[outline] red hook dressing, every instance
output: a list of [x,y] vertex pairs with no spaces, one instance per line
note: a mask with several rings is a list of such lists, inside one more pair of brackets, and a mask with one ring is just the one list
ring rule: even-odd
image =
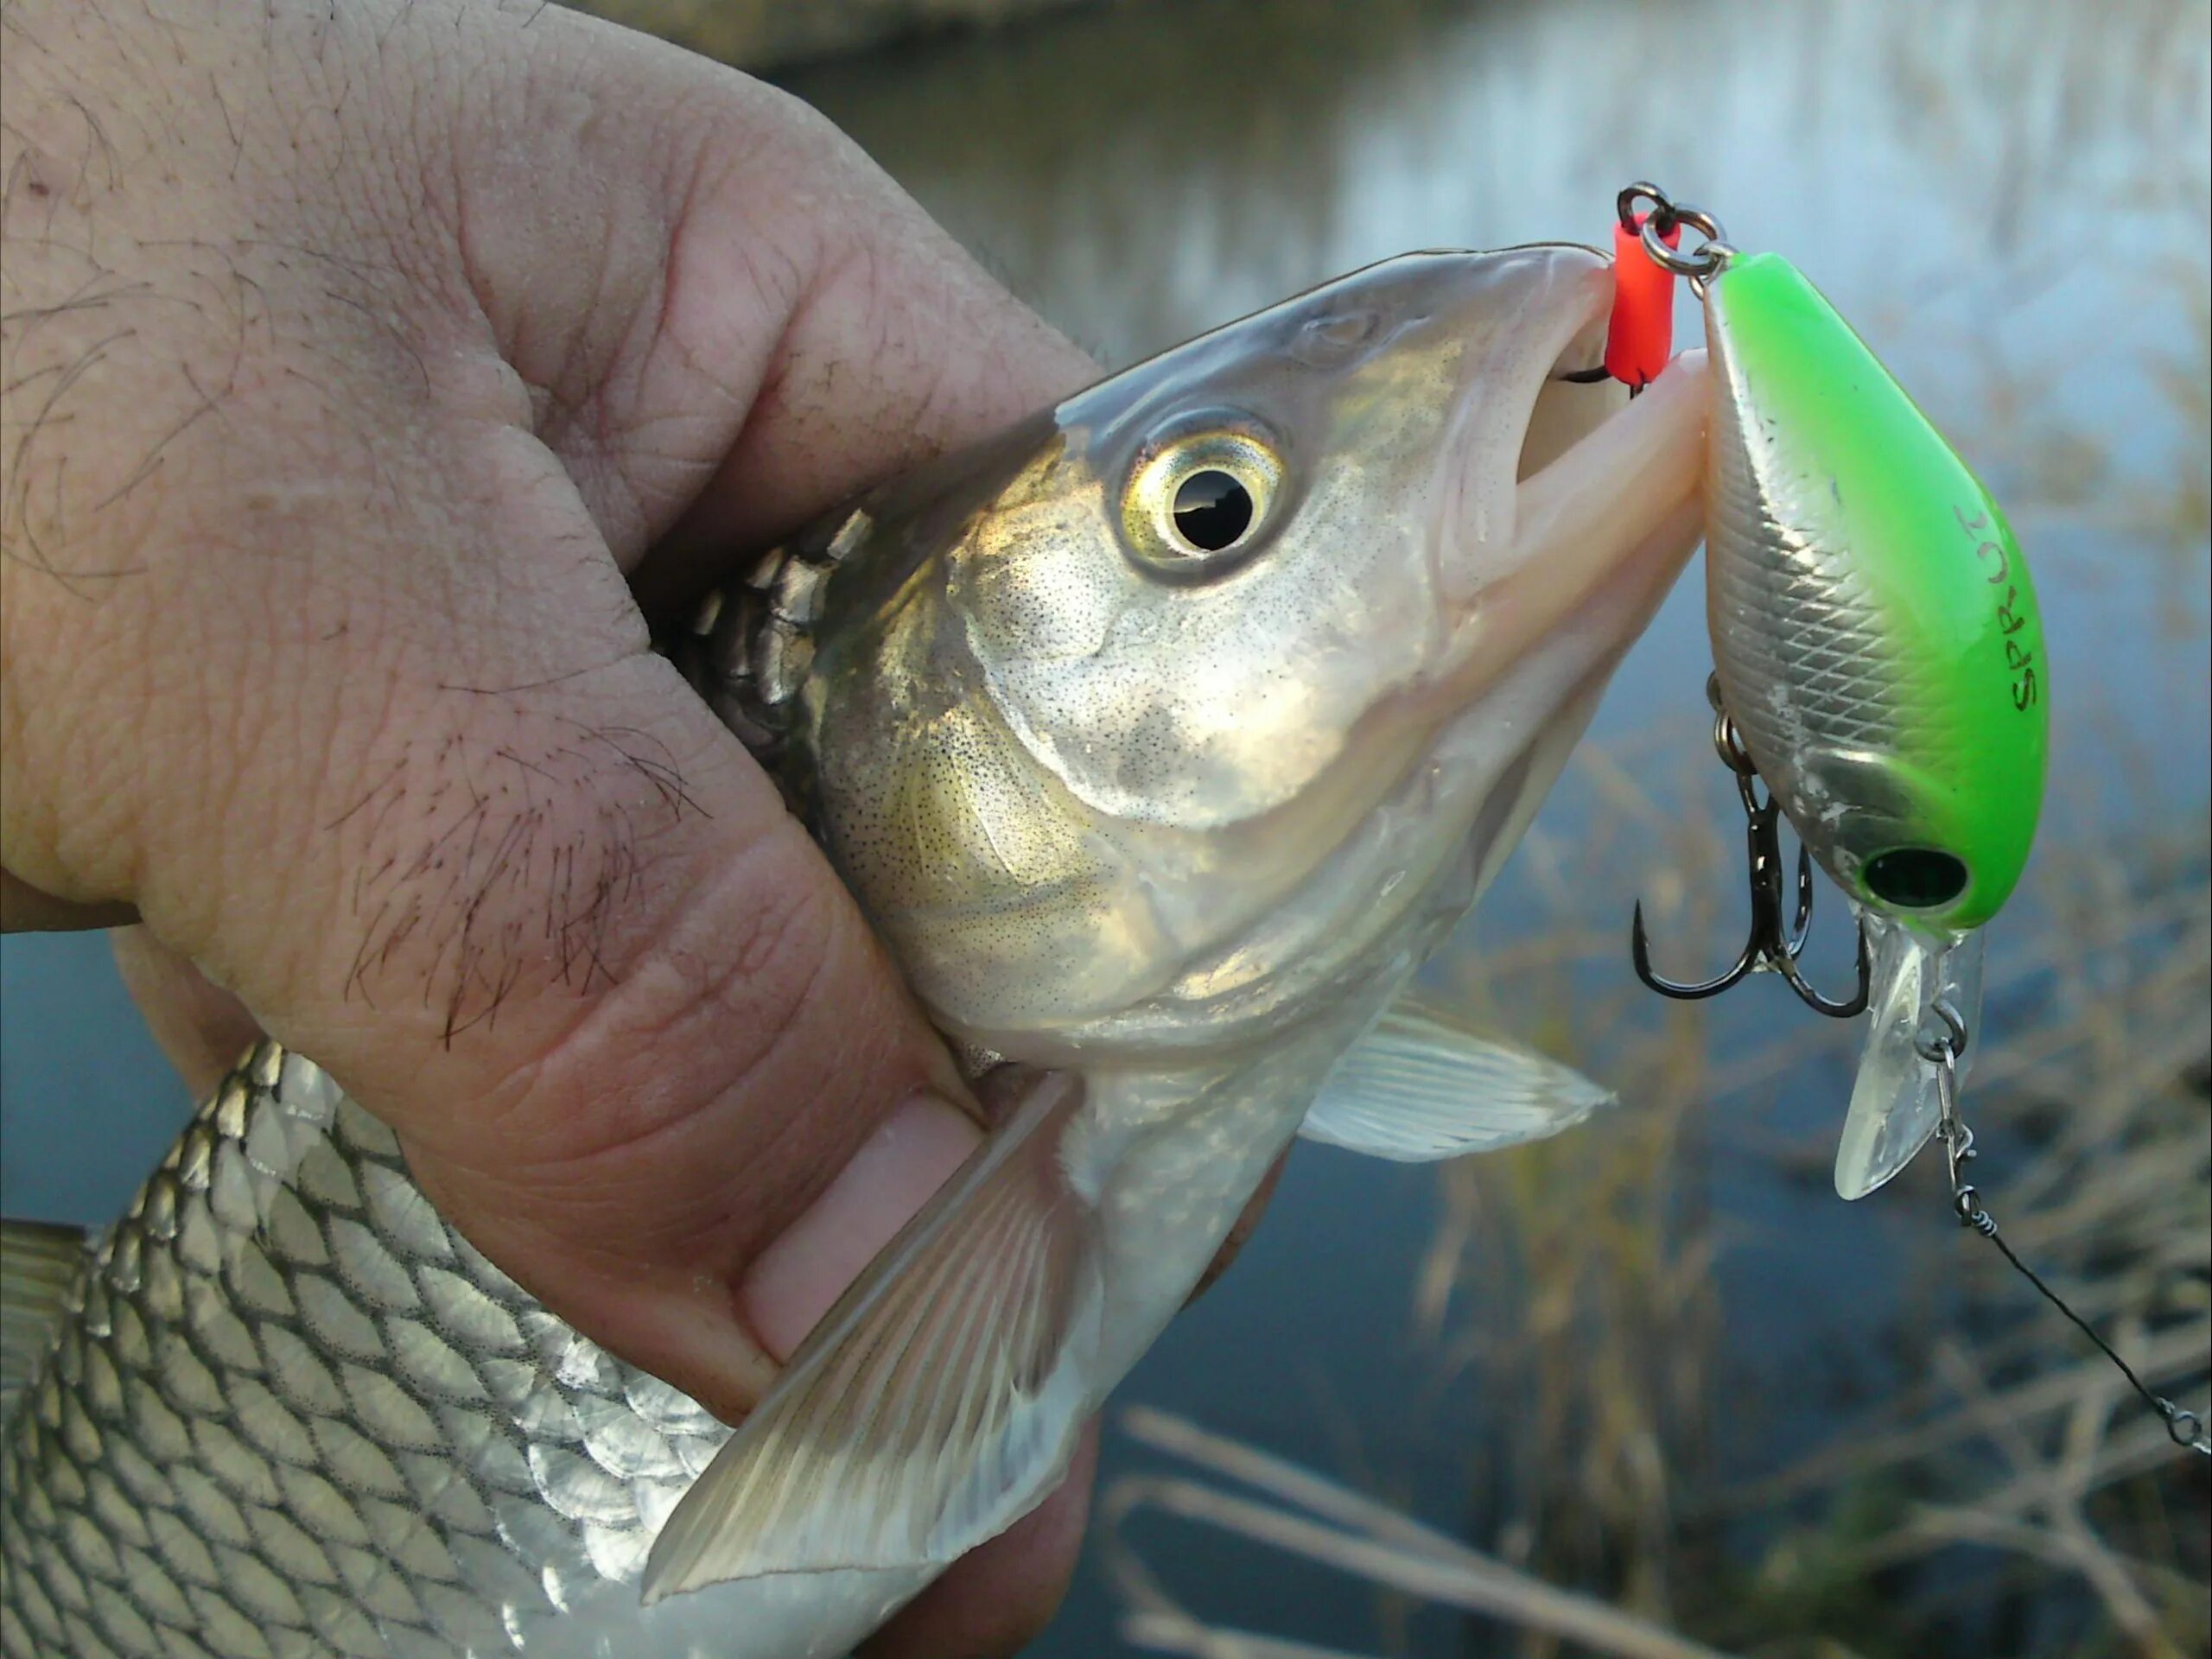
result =
[[[1611,377],[1639,390],[1658,376],[1671,356],[1674,274],[1651,259],[1640,238],[1649,213],[1637,212],[1630,223],[1617,220],[1614,232],[1614,297],[1603,363]],[[1669,248],[1678,245],[1681,226],[1678,220],[1659,236]]]

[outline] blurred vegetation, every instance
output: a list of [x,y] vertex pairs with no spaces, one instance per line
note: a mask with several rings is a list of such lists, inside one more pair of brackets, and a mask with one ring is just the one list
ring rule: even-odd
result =
[[[1710,1170],[1724,1133],[1781,1166],[1803,1206],[1839,1206],[1827,1179],[1859,1022],[1817,1022],[1789,1005],[1766,1040],[1724,1046],[1700,1010],[1661,1004],[1656,1021],[1588,988],[1620,980],[1621,939],[1566,929],[1454,960],[1463,995],[1620,1089],[1624,1103],[1609,1119],[1534,1147],[1442,1166],[1440,1221],[1408,1297],[1440,1389],[1480,1389],[1499,1427],[1470,1449],[1469,1550],[1390,1514],[1330,1504],[1338,1530],[1318,1538],[1283,1522],[1314,1496],[1296,1482],[1256,1482],[1293,1507],[1257,1510],[1221,1491],[1136,1475],[1108,1495],[1109,1517],[1154,1506],[1309,1556],[1386,1585],[1385,1614],[1430,1599],[1486,1613],[1510,1634],[1470,1643],[1481,1655],[1736,1653],[1757,1659],[1922,1659],[1936,1652],[2041,1659],[2181,1659],[2212,1648],[2212,1469],[2173,1443],[2120,1376],[1980,1237],[1955,1223],[1936,1147],[1877,1198],[1891,1236],[1879,1259],[1833,1266],[1840,1351],[1832,1367],[1777,1373],[1742,1309],[1724,1306],[1722,1257],[1761,1252],[1773,1225],[1718,1213]],[[1974,1173],[2008,1242],[2158,1390],[2205,1411],[2212,1338],[2212,818],[2133,837],[2125,864],[2094,849],[2053,851],[1998,953],[1964,1109],[1985,1150]],[[1280,1659],[1320,1651],[1200,1624],[1123,1551],[1118,1567],[1141,1645],[1216,1659]],[[1618,810],[1558,873],[1564,892],[1666,823],[1607,750],[1577,762]],[[1779,1087],[1820,1090],[1834,1105],[1818,1131],[1789,1137],[1723,1129]],[[1156,1421],[1133,1423],[1137,1438],[1249,1485],[1243,1454]],[[1568,1585],[1631,1621],[1575,1641],[1545,1597]],[[1732,919],[1681,911],[1674,944],[1719,946]],[[1713,829],[1676,824],[1685,858],[1725,857]]]
[[993,26],[1020,16],[1096,0],[564,0],[567,4],[630,28],[657,35],[734,66],[755,71],[777,69],[894,42],[918,35],[954,29]]
[[[1513,1433],[1486,1447],[1476,1535],[1504,1539],[1506,1556],[1735,1650],[1785,1659],[1907,1659],[1932,1653],[2182,1655],[2212,1645],[2212,1483],[2093,1350],[1949,1211],[1933,1150],[1885,1201],[1906,1224],[1894,1266],[1903,1295],[1866,1336],[1894,1382],[1859,1399],[1856,1376],[1763,1376],[1726,1351],[1757,1348],[1758,1332],[1723,1326],[1712,1267],[1719,1249],[1758,1250],[1758,1233],[1713,1220],[1699,1172],[1706,1143],[1735,1098],[1790,1073],[1791,1049],[1830,1038],[1802,1028],[1717,1068],[1695,1014],[1678,1014],[1655,1034],[1560,1030],[1559,1052],[1608,1060],[1630,1103],[1615,1127],[1443,1171],[1446,1214],[1416,1299],[1448,1363],[1524,1395]],[[1976,1172],[2008,1242],[2161,1387],[2202,1408],[2212,1355],[2212,888],[2207,886],[2206,822],[2135,841],[2126,868],[2094,850],[2045,868],[2031,927],[2042,949],[1993,957],[1992,1008],[1965,1105],[1987,1149]],[[1726,1477],[1772,1454],[1776,1414],[1755,1395],[1777,1386],[1831,1421],[1826,1443],[1750,1479]],[[1560,963],[1504,953],[1486,976],[1535,1007],[1574,1008]],[[1833,1130],[1773,1151],[1801,1176],[1807,1204],[1827,1204]],[[1478,1282],[1484,1294],[1455,1311],[1451,1287]],[[1839,1263],[1839,1297],[1850,1298],[1853,1267]]]

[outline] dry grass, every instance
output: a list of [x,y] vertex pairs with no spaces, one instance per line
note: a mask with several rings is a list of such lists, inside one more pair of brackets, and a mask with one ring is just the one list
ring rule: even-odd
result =
[[[1130,1478],[1108,1493],[1108,1519],[1160,1509],[1369,1580],[1395,1605],[1426,1602],[1481,1614],[1495,1636],[1469,1651],[1525,1656],[1733,1652],[1758,1659],[1916,1659],[1935,1653],[2173,1659],[2212,1647],[2212,1480],[2079,1336],[1948,1211],[1939,1173],[1918,1166],[1882,1198],[1898,1254],[1861,1292],[1881,1309],[1869,1349],[1881,1378],[1767,1374],[1758,1311],[1728,1301],[1728,1260],[1777,1243],[1731,1217],[1710,1176],[1718,1134],[1805,1185],[1804,1204],[1826,1204],[1834,1123],[1814,1137],[1743,1130],[1755,1107],[1800,1085],[1840,1102],[1859,1030],[1797,1015],[1707,1039],[1709,1015],[1649,1000],[1624,974],[1620,937],[1548,931],[1458,968],[1464,994],[1619,1086],[1628,1104],[1597,1130],[1440,1168],[1440,1223],[1408,1295],[1442,1388],[1480,1388],[1501,1429],[1468,1451],[1478,1553],[1340,1487],[1154,1413],[1131,1414],[1128,1432],[1199,1472]],[[2152,1386],[2203,1411],[2212,1361],[2212,893],[2204,821],[2128,843],[2124,862],[2101,849],[2049,853],[1992,959],[1991,995],[1966,1104],[1986,1153],[1974,1172],[2008,1241],[2133,1362]],[[1582,764],[1610,826],[1573,852],[1538,846],[1533,875],[1584,914],[1593,875],[1656,840],[1688,868],[1726,856],[1718,832],[1664,810],[1598,752]],[[1213,1625],[1172,1600],[1116,1528],[1116,1564],[1136,1645],[1211,1659],[1317,1659],[1323,1650]],[[1661,892],[1654,923],[1691,963],[1734,924]],[[1808,1274],[1848,1287],[1858,1264],[1832,1261]],[[1825,1429],[1799,1451],[1807,1413]]]
[[[1266,1495],[1267,1503],[1185,1478],[1140,1477],[1118,1483],[1108,1494],[1103,1518],[1110,1527],[1140,1507],[1211,1524],[1413,1595],[1516,1623],[1618,1659],[1724,1659],[1713,1649],[1505,1566],[1338,1484],[1160,1412],[1137,1408],[1124,1415],[1123,1427],[1138,1441]],[[1124,1549],[1115,1556],[1116,1576],[1134,1611],[1124,1632],[1141,1646],[1207,1659],[1271,1659],[1274,1655],[1319,1654],[1319,1649],[1204,1624],[1176,1603],[1133,1554]]]

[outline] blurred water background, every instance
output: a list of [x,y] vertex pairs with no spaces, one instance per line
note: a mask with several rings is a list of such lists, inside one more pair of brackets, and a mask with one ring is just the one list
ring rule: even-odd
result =
[[[1738,245],[1783,251],[1851,317],[2007,505],[2033,561],[2046,613],[2056,741],[2052,798],[2029,882],[1991,938],[1992,984],[1969,1106],[1984,1127],[1980,1183],[2009,1236],[2186,1403],[2204,1409],[2212,1358],[2208,865],[2208,555],[2212,9],[2177,0],[1127,0],[784,73],[1031,302],[1114,366],[1355,265],[1411,248],[1606,238],[1614,191],[1642,176],[1717,212]],[[1707,747],[1700,570],[1695,566],[1618,677],[1580,758],[1440,976],[1623,1090],[1624,1110],[1553,1145],[1442,1169],[1396,1167],[1302,1147],[1239,1267],[1159,1344],[1120,1395],[1324,1472],[1488,1554],[1735,1652],[1815,1656],[2203,1654],[2210,1482],[1949,1213],[1933,1154],[1882,1194],[1847,1207],[1827,1182],[1856,1040],[1764,981],[1695,1009],[1660,1003],[1630,975],[1625,922],[1641,894],[1667,968],[1725,961],[1743,913],[1733,791]],[[1269,1631],[1343,1654],[1530,1655],[1600,1650],[1437,1605],[1440,1583],[1321,1541],[1274,1530],[1164,1470],[1159,1417],[1109,1423],[1102,1525],[1043,1659],[1113,1653],[1129,1633],[1164,1650],[1255,1656],[1210,1625]],[[0,1209],[12,1216],[108,1219],[172,1135],[188,1105],[130,1011],[99,938],[11,938],[0,946]],[[1847,975],[1847,931],[1831,894],[1813,955],[1827,983]]]

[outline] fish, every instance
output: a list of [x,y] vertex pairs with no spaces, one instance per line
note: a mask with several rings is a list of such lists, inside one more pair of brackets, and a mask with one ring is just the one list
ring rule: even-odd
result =
[[1602,255],[1567,244],[1409,255],[1365,268],[1179,346],[842,507],[727,584],[673,649],[703,695],[777,777],[963,1064],[998,1127],[823,1318],[759,1407],[735,1429],[562,1322],[470,1244],[414,1185],[395,1137],[308,1057],[263,1042],[195,1116],[120,1220],[95,1234],[10,1224],[2,1234],[0,1647],[28,1659],[108,1654],[816,1659],[847,1652],[961,1554],[1025,1515],[1058,1484],[1084,1423],[1188,1299],[1246,1202],[1294,1135],[1415,1161],[1539,1138],[1583,1119],[1608,1096],[1564,1065],[1473,1025],[1413,982],[1504,860],[1578,740],[1613,669],[1681,571],[1701,530],[1707,368],[1687,353],[1638,397],[1568,378],[1599,353],[1611,282]]
[[[1802,274],[1778,254],[1729,254],[1702,283],[1714,406],[1707,460],[1707,623],[1726,715],[1806,848],[1844,891],[1859,915],[1871,953],[1871,1025],[1834,1166],[1836,1191],[1856,1199],[1892,1179],[1936,1132],[1943,1112],[1930,1038],[1953,1048],[1953,1084],[1961,1079],[1967,1032],[1978,1021],[1984,928],[2016,888],[2031,849],[2048,772],[2049,666],[2029,564],[1999,505],[1854,331]],[[1948,1037],[1936,1024],[1939,1000],[1955,1025]]]

